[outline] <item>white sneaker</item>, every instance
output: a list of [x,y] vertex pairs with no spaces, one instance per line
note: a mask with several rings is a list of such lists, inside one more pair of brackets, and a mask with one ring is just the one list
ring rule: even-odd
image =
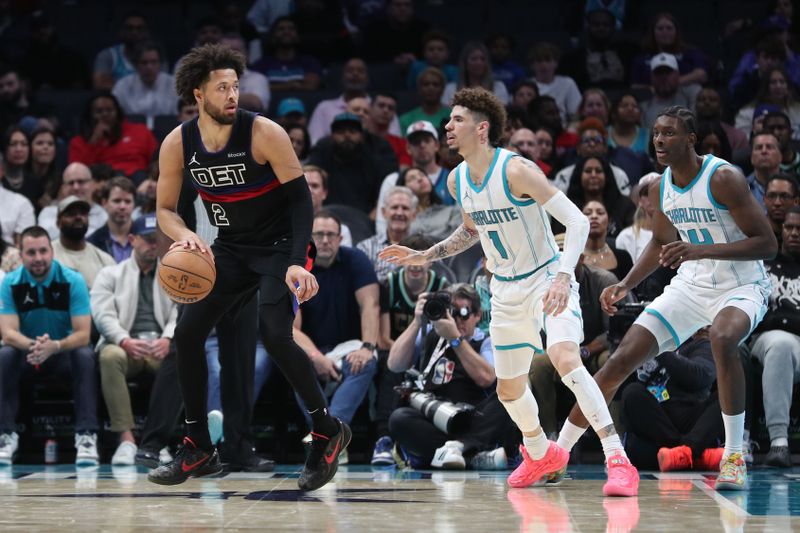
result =
[[99,457],[97,449],[97,437],[95,433],[83,432],[85,433],[76,433],[75,438],[75,446],[77,451],[75,463],[81,466],[94,466],[99,464]]
[[466,465],[463,455],[463,443],[459,441],[453,441],[448,441],[441,447],[435,451],[431,464],[432,467],[453,470],[464,470]]
[[163,465],[169,463],[173,461],[173,457],[169,450],[169,447],[165,446],[159,452],[159,463]]
[[0,433],[0,466],[9,466],[13,464],[14,457],[18,448],[18,435],[15,431],[10,433]]
[[470,460],[470,467],[475,470],[504,470],[508,468],[507,456],[503,447],[500,447],[494,450],[479,452]]
[[135,465],[135,458],[138,448],[135,443],[128,441],[122,441],[119,445],[114,454],[111,461],[111,465]]
[[223,440],[223,413],[218,410],[213,410],[207,413],[207,421],[209,434],[212,445],[216,445]]

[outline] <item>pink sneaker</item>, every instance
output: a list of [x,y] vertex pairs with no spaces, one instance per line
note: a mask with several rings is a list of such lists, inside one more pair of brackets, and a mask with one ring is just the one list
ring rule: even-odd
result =
[[620,455],[616,455],[608,458],[607,462],[608,476],[608,480],[603,489],[604,496],[636,496],[638,492],[639,477],[637,469],[631,464],[627,457]]
[[512,472],[508,478],[508,483],[511,487],[518,488],[524,488],[534,484],[544,475],[561,469],[567,465],[569,460],[569,452],[559,446],[554,441],[549,441],[549,446],[545,456],[538,460],[534,460],[529,457],[524,445],[520,445],[520,449],[523,459],[522,463]]

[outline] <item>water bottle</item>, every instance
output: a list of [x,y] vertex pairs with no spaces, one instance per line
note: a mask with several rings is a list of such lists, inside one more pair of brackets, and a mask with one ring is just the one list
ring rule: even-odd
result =
[[53,464],[57,463],[58,459],[58,445],[57,441],[53,438],[48,438],[45,444],[44,456],[44,460],[46,464]]

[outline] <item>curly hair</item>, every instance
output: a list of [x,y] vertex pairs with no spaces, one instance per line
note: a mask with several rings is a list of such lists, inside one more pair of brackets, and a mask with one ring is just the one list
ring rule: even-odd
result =
[[506,112],[503,105],[491,91],[478,87],[459,89],[452,98],[451,107],[460,106],[465,107],[474,115],[476,115],[476,121],[480,121],[485,120],[489,122],[489,143],[494,146],[499,146],[500,140],[504,132],[506,120]]
[[243,74],[246,62],[245,57],[239,52],[225,45],[217,44],[206,44],[194,48],[181,59],[179,67],[175,75],[176,92],[180,98],[187,102],[195,102],[194,89],[198,89],[209,80],[211,71],[222,69],[233,69],[239,78]]

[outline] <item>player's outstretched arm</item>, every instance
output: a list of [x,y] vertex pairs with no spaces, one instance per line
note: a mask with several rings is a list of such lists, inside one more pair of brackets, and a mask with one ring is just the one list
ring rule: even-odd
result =
[[177,212],[177,206],[180,194],[183,177],[183,160],[181,131],[180,126],[169,133],[163,142],[159,154],[159,178],[157,182],[156,205],[156,213],[158,225],[163,232],[174,241],[170,248],[181,247],[200,250],[213,258],[210,248],[193,232],[187,228],[184,222]]

